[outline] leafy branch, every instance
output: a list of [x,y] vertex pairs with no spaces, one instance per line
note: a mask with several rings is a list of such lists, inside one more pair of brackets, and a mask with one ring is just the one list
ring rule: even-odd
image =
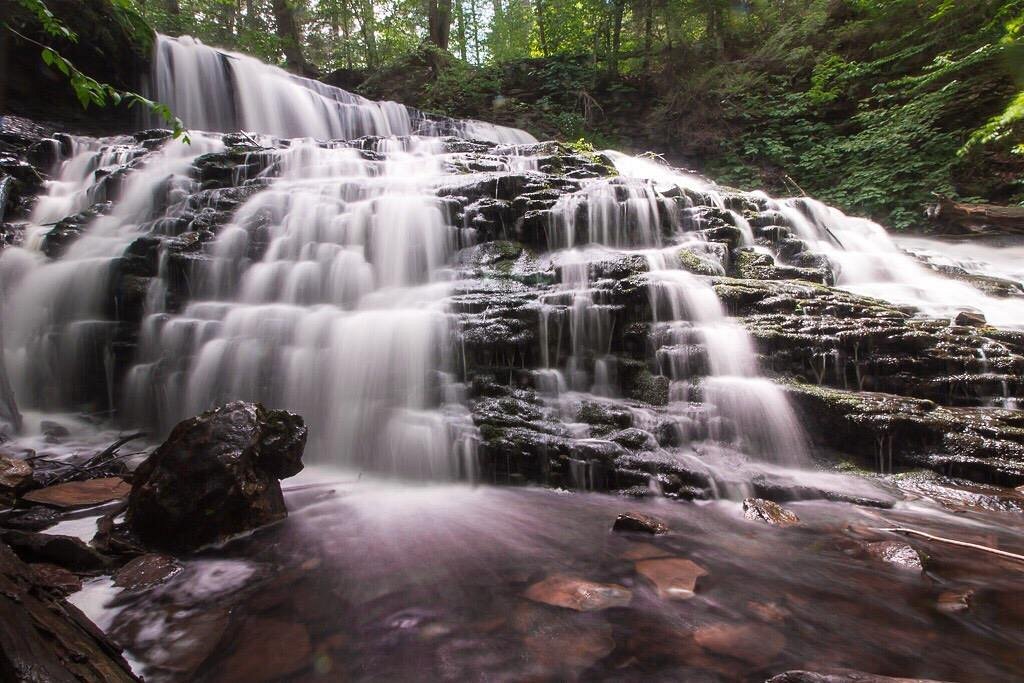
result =
[[[109,84],[100,82],[82,72],[52,47],[43,44],[19,32],[9,24],[5,24],[6,28],[21,39],[40,48],[42,61],[52,69],[61,73],[67,78],[79,101],[86,110],[91,103],[104,108],[109,104],[116,106],[124,104],[127,108],[140,105],[165,122],[172,130],[174,139],[181,139],[186,145],[191,143],[183,122],[170,109],[167,105],[149,99],[138,93],[117,88]],[[19,0],[20,4],[34,14],[47,34],[56,38],[62,38],[74,43],[78,38],[77,34],[60,21],[41,0]]]

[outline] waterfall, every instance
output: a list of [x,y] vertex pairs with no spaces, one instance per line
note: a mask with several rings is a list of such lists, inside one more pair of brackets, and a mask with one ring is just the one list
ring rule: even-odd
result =
[[398,103],[388,101],[376,102],[314,80],[294,75],[243,54],[210,47],[189,36],[177,38],[157,35],[151,80],[153,99],[168,105],[189,129],[228,132],[242,130],[273,135],[283,138],[350,139],[370,135],[380,136],[435,135],[450,134],[489,141],[522,144],[537,141],[524,131],[477,121],[459,121],[429,116]]
[[[4,360],[18,405],[29,410],[116,413],[122,421],[164,433],[178,421],[228,399],[257,400],[301,413],[312,426],[307,460],[421,479],[473,479],[481,436],[470,411],[460,312],[453,300],[484,285],[467,277],[466,254],[478,241],[475,219],[493,208],[503,182],[541,180],[546,203],[537,230],[550,283],[510,291],[533,300],[516,312],[537,326],[532,387],[560,406],[574,439],[592,449],[608,446],[568,413],[572,401],[598,401],[632,413],[646,429],[664,418],[673,422],[680,446],[671,457],[694,462],[700,443],[722,444],[768,467],[794,467],[807,463],[807,441],[782,391],[761,373],[754,342],[721,305],[711,276],[727,272],[728,248],[699,238],[703,211],[711,210],[731,224],[739,244],[758,249],[742,206],[773,212],[837,266],[839,287],[924,306],[977,305],[995,322],[1021,318],[1015,301],[998,301],[928,269],[901,249],[879,226],[811,201],[726,193],[705,180],[654,161],[605,151],[619,173],[615,176],[585,170],[565,177],[556,192],[541,170],[547,150],[524,132],[480,122],[436,118],[398,104],[370,100],[192,40],[157,37],[153,91],[192,127],[191,144],[149,137],[69,138],[32,212],[23,246],[0,251]],[[667,405],[656,409],[627,400],[616,342],[637,319],[647,326],[647,371],[667,394]],[[629,316],[621,311],[622,267],[640,293]],[[582,459],[568,466],[579,483],[599,480]],[[701,263],[700,275],[683,268],[682,248]],[[460,196],[470,187],[489,188],[479,200]]]

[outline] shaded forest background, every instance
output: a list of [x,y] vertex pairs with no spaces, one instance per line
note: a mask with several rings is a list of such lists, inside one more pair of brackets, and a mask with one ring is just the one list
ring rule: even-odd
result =
[[652,149],[674,163],[694,168],[725,184],[783,194],[807,193],[900,229],[921,225],[924,207],[938,195],[968,202],[1024,203],[1024,60],[1020,40],[1024,27],[1024,0],[384,0],[105,0],[123,12],[136,12],[154,29],[174,35],[190,34],[209,44],[237,50],[376,99],[386,98],[450,116],[473,117],[523,128],[540,137],[638,152]]

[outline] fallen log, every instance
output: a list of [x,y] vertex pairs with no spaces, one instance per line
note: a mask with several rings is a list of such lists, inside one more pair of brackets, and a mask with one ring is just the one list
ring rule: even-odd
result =
[[969,204],[957,202],[947,197],[938,197],[936,203],[929,208],[927,214],[938,231],[952,235],[981,236],[1016,234],[1024,235],[1024,206],[1009,206],[986,204]]

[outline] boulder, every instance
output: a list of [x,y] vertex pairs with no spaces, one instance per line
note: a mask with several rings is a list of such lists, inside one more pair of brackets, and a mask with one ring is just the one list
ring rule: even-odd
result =
[[236,401],[181,422],[172,431],[168,439],[141,464],[134,474],[126,518],[128,530],[146,546],[171,551],[188,551],[282,519],[288,515],[278,480],[294,475],[302,469],[301,457],[306,443],[307,429],[301,416],[281,410],[269,410],[258,404]]
[[640,532],[656,535],[668,533],[669,527],[662,521],[656,518],[637,512],[629,512],[618,515],[613,525],[613,531]]
[[16,496],[33,486],[33,469],[29,463],[23,460],[0,454],[0,495]]
[[966,310],[958,313],[954,319],[954,324],[958,326],[973,327],[982,327],[986,325],[987,321],[985,315],[978,311],[970,311]]

